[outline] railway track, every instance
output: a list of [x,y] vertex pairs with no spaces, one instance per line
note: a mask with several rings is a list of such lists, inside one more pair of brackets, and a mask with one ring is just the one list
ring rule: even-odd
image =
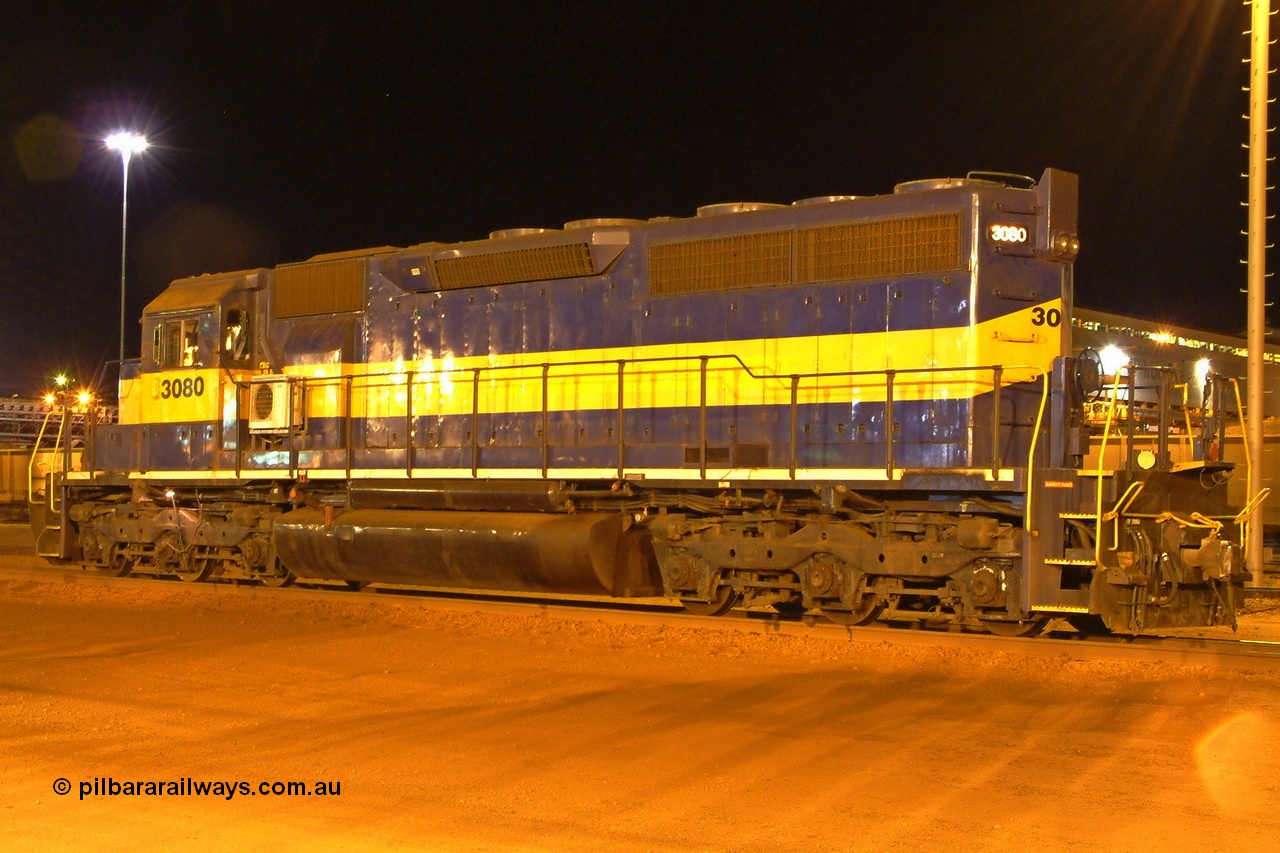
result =
[[104,577],[67,567],[18,568],[0,565],[0,580],[99,585],[117,589],[147,589],[221,597],[273,596],[295,600],[322,600],[392,607],[415,603],[432,609],[503,616],[537,616],[554,620],[634,624],[727,632],[765,633],[832,640],[874,646],[904,646],[952,649],[968,648],[1065,662],[1109,660],[1142,661],[1254,670],[1280,668],[1280,641],[1164,634],[1085,636],[1071,628],[1052,629],[1035,638],[1011,638],[917,626],[876,625],[859,627],[838,626],[816,616],[783,614],[767,611],[735,611],[720,617],[693,616],[666,599],[620,600],[413,588],[379,585],[355,592],[345,585],[317,582],[276,589],[236,582],[186,584],[175,579],[141,575]]

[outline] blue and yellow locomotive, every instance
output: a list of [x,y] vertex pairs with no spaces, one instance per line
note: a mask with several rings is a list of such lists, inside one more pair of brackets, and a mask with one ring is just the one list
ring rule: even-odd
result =
[[1051,616],[1124,630],[1232,622],[1242,576],[1236,513],[1225,504],[1226,464],[1172,452],[1178,436],[1165,372],[1148,372],[1160,415],[1127,432],[1127,454],[1091,454],[1085,397],[1105,397],[1096,359],[1071,354],[1072,263],[1078,251],[1076,176],[1050,168],[1039,181],[996,173],[901,184],[890,195],[706,206],[690,218],[576,220],[559,229],[513,229],[478,241],[320,255],[302,263],[176,281],[145,309],[141,358],[121,365],[118,421],[91,429],[79,468],[57,476],[33,515],[41,554],[109,573],[143,572],[288,583],[295,578],[611,596],[669,595],[697,613],[721,613],[736,605],[804,609],[850,625],[881,619],[951,623],[1003,633],[1035,633]]

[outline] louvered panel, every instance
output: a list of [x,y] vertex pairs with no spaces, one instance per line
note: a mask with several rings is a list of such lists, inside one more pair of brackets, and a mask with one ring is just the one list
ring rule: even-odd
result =
[[300,264],[276,268],[273,295],[273,316],[279,318],[359,311],[365,308],[364,278],[365,274],[365,258],[354,258],[341,260]]
[[958,269],[963,266],[960,242],[960,216],[958,212],[944,213],[833,225],[797,231],[797,277],[800,282],[902,276]]
[[791,231],[772,231],[650,246],[649,254],[651,292],[657,294],[707,291],[789,283],[791,276]]
[[549,246],[511,251],[471,255],[434,260],[433,265],[436,281],[442,290],[595,275],[595,270],[589,246],[583,242],[568,245]]

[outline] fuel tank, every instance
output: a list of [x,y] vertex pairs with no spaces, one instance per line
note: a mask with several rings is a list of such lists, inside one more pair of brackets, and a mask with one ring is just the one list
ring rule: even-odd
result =
[[547,513],[358,509],[327,518],[323,510],[304,508],[280,515],[273,527],[276,551],[286,568],[301,577],[459,588],[618,596],[655,595],[661,584],[645,530],[624,530],[624,516],[606,513]]

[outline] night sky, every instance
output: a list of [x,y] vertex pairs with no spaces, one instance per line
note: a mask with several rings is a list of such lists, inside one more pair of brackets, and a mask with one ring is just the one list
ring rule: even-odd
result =
[[1233,334],[1245,326],[1245,179],[1249,8],[1236,0],[993,0],[812,3],[477,3],[196,0],[191,2],[47,3],[0,17],[0,112],[6,143],[0,152],[0,394],[35,394],[58,369],[88,381],[117,351],[120,260],[121,162],[100,140],[116,128],[140,129],[156,146],[130,164],[127,356],[138,354],[141,308],[175,277],[294,262],[327,251],[481,238],[502,227],[557,227],[574,218],[691,215],[699,205],[729,201],[785,202],[818,195],[887,193],[900,181],[994,170],[1037,176],[1049,165],[1081,174],[1082,253],[1076,266],[1078,305]]

